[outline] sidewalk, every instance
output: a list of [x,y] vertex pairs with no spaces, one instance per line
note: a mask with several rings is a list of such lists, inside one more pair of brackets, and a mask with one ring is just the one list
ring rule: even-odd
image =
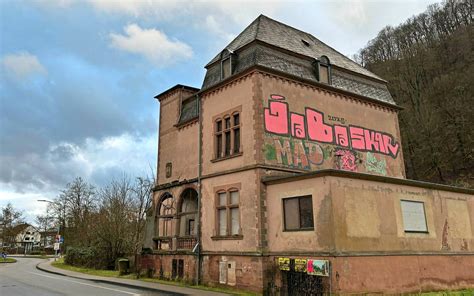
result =
[[52,259],[47,261],[36,264],[36,268],[42,271],[59,275],[65,276],[102,283],[114,284],[126,287],[151,291],[169,293],[177,295],[194,295],[203,296],[207,295],[214,296],[227,296],[231,294],[222,293],[202,290],[185,287],[148,282],[137,280],[108,277],[104,277],[85,274],[62,269],[51,266]]

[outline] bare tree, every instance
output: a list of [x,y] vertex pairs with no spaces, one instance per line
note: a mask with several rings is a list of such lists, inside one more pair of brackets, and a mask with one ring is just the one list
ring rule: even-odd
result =
[[15,209],[11,203],[9,203],[4,207],[2,209],[0,215],[0,224],[1,236],[3,245],[11,245],[15,242],[15,238],[16,234],[14,231],[15,226],[24,223],[24,220],[22,211]]

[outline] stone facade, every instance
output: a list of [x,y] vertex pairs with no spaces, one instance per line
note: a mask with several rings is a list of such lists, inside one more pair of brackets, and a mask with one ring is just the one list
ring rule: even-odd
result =
[[[296,281],[312,282],[306,292],[358,293],[363,292],[404,292],[474,286],[474,265],[473,238],[474,208],[473,191],[406,180],[398,119],[399,108],[386,100],[363,96],[361,92],[307,79],[254,63],[224,79],[214,79],[212,84],[200,90],[184,86],[175,87],[155,97],[160,101],[160,123],[157,180],[145,244],[151,247],[153,253],[143,258],[142,265],[159,277],[201,282],[210,285],[222,285],[271,294],[288,295]],[[307,221],[300,217],[300,229],[288,231],[285,213],[285,199],[304,196],[311,206],[304,208],[305,218],[311,220],[311,227],[301,227]],[[287,270],[278,263],[280,258],[328,260],[328,277],[298,273],[292,264]],[[414,201],[422,205],[426,221],[425,230],[417,232],[407,231],[400,201]],[[386,89],[383,81],[360,70],[351,81]],[[215,76],[217,62],[213,61],[207,72]],[[335,70],[333,75],[348,76]],[[192,99],[198,105],[189,107]],[[193,111],[182,118],[187,109]],[[393,274],[402,274],[394,279]]]

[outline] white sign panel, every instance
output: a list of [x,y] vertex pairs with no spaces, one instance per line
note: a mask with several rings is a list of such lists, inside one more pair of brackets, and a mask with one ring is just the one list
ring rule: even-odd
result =
[[59,250],[60,248],[60,244],[58,243],[54,243],[54,250]]
[[401,200],[401,208],[403,219],[404,230],[408,232],[428,232],[426,221],[425,211],[423,202],[411,201]]

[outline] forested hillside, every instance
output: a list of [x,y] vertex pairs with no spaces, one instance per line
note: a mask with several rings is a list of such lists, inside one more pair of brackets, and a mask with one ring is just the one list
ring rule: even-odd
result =
[[425,12],[408,20],[397,27],[386,27],[360,51],[357,57],[359,63],[388,81],[389,88],[397,104],[405,109],[399,115],[404,157],[408,178],[470,187],[474,187],[474,38],[473,12],[474,0],[448,1],[441,4],[429,6]]

